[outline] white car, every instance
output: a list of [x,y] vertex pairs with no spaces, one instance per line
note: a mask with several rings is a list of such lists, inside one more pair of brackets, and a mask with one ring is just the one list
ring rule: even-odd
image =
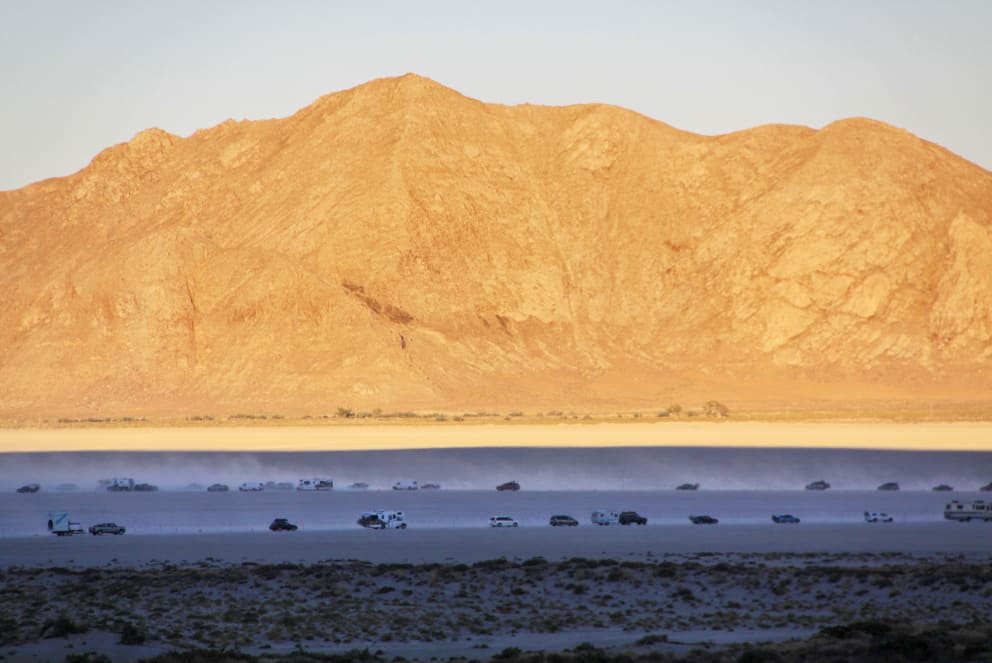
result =
[[866,512],[864,514],[864,521],[870,523],[893,523],[893,517],[885,512]]
[[509,516],[492,516],[490,519],[490,527],[518,527],[519,525],[518,521]]

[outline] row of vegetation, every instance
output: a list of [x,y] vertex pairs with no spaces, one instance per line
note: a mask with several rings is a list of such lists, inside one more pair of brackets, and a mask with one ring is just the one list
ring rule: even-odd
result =
[[[303,422],[338,420],[408,420],[445,422],[449,421],[458,422],[483,419],[500,419],[505,421],[542,420],[559,420],[606,421],[628,419],[673,418],[704,418],[717,419],[730,417],[730,409],[720,401],[711,400],[699,407],[688,409],[677,403],[656,411],[617,413],[613,414],[601,413],[594,414],[572,411],[552,410],[529,413],[519,410],[503,413],[496,411],[481,411],[457,413],[429,411],[425,412],[405,411],[385,411],[380,408],[369,410],[358,410],[347,407],[337,407],[335,413],[319,415],[305,415],[295,418],[279,414],[251,413],[236,413],[224,416],[201,414],[185,416],[182,421],[194,424],[215,424],[249,422],[284,422],[288,420]],[[121,425],[149,423],[147,417],[92,417],[80,418],[60,417],[53,422],[60,425]],[[51,423],[48,419],[42,423]]]

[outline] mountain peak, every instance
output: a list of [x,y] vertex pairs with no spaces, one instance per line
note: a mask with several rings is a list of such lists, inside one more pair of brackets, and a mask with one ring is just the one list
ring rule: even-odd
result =
[[328,95],[288,119],[230,123],[181,139],[153,128],[105,151],[78,175],[0,195],[0,348],[0,416],[270,413],[320,414],[335,406],[392,409],[643,409],[713,399],[758,402],[871,398],[924,399],[959,393],[972,400],[992,400],[987,378],[992,370],[992,322],[987,304],[992,287],[992,174],[884,123],[855,117],[815,130],[798,127],[762,127],[711,139],[676,131],[631,112],[603,106],[556,107],[484,105],[423,76],[408,73]]

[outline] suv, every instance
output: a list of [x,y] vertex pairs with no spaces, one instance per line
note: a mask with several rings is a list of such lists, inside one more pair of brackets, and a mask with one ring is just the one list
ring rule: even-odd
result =
[[578,521],[574,518],[568,515],[551,515],[549,524],[553,527],[566,526],[578,526]]
[[125,528],[112,522],[105,523],[101,523],[93,525],[89,529],[89,533],[92,535],[101,535],[105,534],[120,535],[125,533]]
[[638,525],[647,525],[647,519],[634,511],[624,511],[619,514],[619,525],[626,525],[634,524]]
[[289,522],[287,518],[275,518],[269,526],[269,529],[274,532],[281,531],[297,531],[298,526]]

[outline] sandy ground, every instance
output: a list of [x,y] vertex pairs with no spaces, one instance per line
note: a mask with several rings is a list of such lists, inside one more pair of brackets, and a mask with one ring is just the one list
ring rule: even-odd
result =
[[31,429],[0,429],[0,452],[169,450],[176,451],[281,451],[370,450],[470,447],[597,447],[624,446],[799,447],[912,450],[953,450],[992,451],[992,422],[930,423],[771,423],[720,421],[659,421],[652,423],[580,423],[532,425],[494,424],[399,425],[364,424],[331,426],[224,427]]
[[377,531],[362,530],[280,533],[269,532],[174,535],[126,535],[118,537],[60,537],[45,535],[0,540],[0,566],[92,567],[108,565],[141,565],[154,562],[191,563],[210,558],[233,563],[311,563],[326,560],[361,560],[376,563],[470,563],[501,557],[520,559],[541,556],[551,561],[574,557],[633,559],[669,553],[852,553],[959,554],[992,556],[992,523],[935,523],[756,525],[651,525],[644,527],[609,527],[489,529],[417,529]]

